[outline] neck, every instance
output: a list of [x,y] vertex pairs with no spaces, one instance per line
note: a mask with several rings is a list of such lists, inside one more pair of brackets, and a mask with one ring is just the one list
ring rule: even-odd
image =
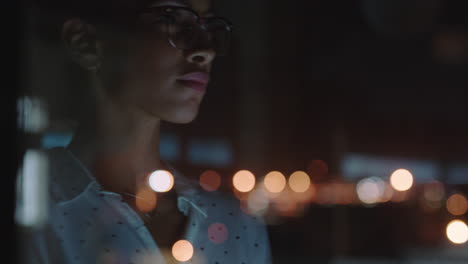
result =
[[72,141],[68,147],[89,169],[104,188],[110,191],[119,192],[136,193],[142,187],[147,185],[148,174],[155,170],[163,168],[160,158],[159,148],[160,136],[160,120],[139,109],[125,107],[114,102],[107,101],[99,106],[93,119],[89,119],[78,128]]

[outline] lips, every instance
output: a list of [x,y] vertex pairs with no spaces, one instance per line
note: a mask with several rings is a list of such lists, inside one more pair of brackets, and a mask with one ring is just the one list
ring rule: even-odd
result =
[[204,92],[205,91],[209,81],[209,74],[208,74],[204,72],[193,72],[186,74],[177,79],[177,81],[186,87],[191,88],[195,90],[200,92]]

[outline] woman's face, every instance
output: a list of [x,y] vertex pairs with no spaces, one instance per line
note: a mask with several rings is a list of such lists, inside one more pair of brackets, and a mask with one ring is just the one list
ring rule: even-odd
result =
[[[189,123],[196,117],[201,102],[205,93],[215,53],[211,47],[204,47],[201,43],[190,50],[181,50],[172,46],[168,39],[166,32],[160,27],[154,26],[143,14],[136,30],[112,36],[111,34],[102,41],[102,60],[100,76],[107,93],[121,106],[144,111],[148,114],[159,119],[175,123]],[[192,8],[202,17],[208,14],[210,6],[210,0],[163,0],[161,1],[153,1],[149,6],[182,6]]]

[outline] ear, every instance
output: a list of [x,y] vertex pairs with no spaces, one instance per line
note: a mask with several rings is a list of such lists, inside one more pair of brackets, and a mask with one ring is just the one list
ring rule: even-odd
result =
[[69,19],[63,24],[62,31],[62,40],[73,59],[77,63],[87,70],[94,71],[100,67],[101,63],[101,54],[102,56],[101,44],[98,40],[95,27],[80,19]]

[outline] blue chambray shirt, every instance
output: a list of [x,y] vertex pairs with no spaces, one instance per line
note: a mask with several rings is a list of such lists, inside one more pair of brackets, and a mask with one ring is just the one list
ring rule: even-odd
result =
[[[24,262],[29,263],[82,263],[165,264],[167,257],[172,260],[171,253],[164,251],[158,247],[141,218],[122,198],[119,194],[102,190],[99,184],[90,173],[72,153],[65,148],[60,147],[48,150],[51,178],[51,201],[50,224],[42,230],[38,231],[29,237]],[[258,264],[271,263],[269,240],[265,225],[260,220],[243,212],[237,199],[217,192],[206,192],[176,171],[172,169],[175,179],[175,185],[178,195],[178,209],[189,218],[185,234],[182,238],[190,242],[194,249],[193,257],[187,262],[174,261],[169,263],[250,264]]]

